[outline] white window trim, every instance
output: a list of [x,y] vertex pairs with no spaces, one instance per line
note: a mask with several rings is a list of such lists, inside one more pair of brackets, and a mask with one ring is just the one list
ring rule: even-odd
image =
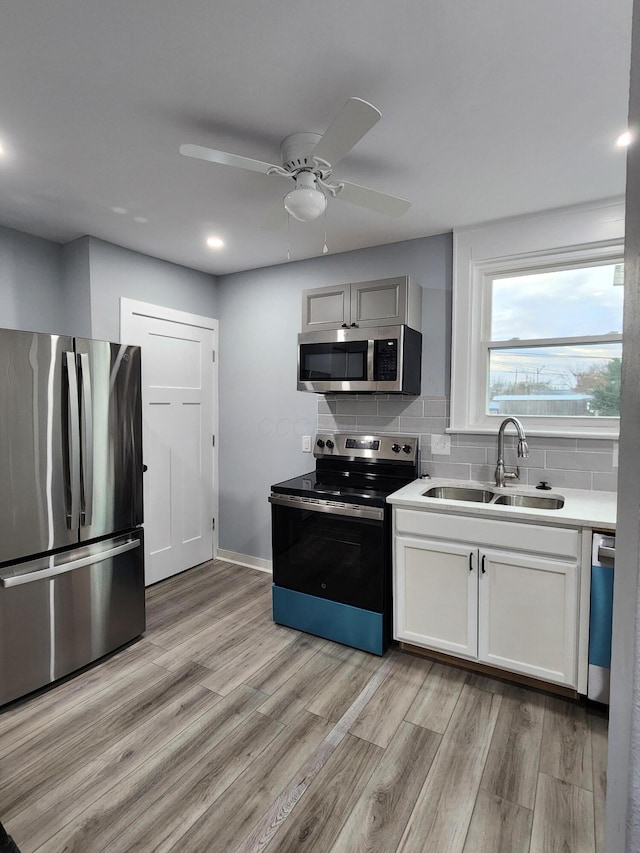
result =
[[[453,330],[452,334],[451,413],[449,433],[495,434],[504,416],[486,414],[487,361],[482,343],[489,324],[487,289],[491,278],[497,274],[515,273],[541,268],[621,259],[624,254],[624,203],[619,200],[581,206],[498,222],[454,232]],[[519,416],[529,435],[617,439],[619,434],[619,418],[611,418],[570,418]]]

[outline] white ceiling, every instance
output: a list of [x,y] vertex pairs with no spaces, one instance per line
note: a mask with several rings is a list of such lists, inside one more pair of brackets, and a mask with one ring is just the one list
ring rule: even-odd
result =
[[[337,166],[334,176],[410,199],[414,205],[405,217],[390,219],[337,200],[328,202],[328,242],[331,253],[434,234],[472,223],[623,194],[626,155],[612,143],[626,125],[632,0],[327,0],[15,0],[4,0],[0,7],[0,137],[7,153],[0,163],[0,224],[62,243],[86,234],[215,274],[284,262],[289,240],[292,260],[322,254],[324,219],[305,224],[292,221],[290,231],[262,232],[259,227],[273,202],[291,188],[285,180],[185,158],[178,154],[179,143],[195,143],[277,163],[281,138],[295,131],[323,132],[348,98],[356,95],[380,108],[384,117]],[[226,249],[214,253],[203,244],[209,233],[225,239]]]

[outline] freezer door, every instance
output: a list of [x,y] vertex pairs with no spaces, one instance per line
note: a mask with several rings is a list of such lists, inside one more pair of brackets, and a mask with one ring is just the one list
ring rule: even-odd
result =
[[78,434],[73,432],[73,424],[78,415],[72,338],[0,329],[0,563],[67,546],[77,542],[77,518],[73,518],[71,477],[79,475]]
[[81,458],[80,519],[80,542],[131,528],[142,523],[142,425],[140,351],[139,347],[76,338],[75,344],[78,372]]
[[142,530],[76,548],[69,551],[0,569],[0,705],[33,691],[97,659],[141,634],[145,629],[145,602]]

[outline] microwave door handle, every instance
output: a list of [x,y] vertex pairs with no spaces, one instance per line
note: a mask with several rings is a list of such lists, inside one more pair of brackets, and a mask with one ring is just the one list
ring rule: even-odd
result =
[[367,372],[366,381],[373,381],[375,377],[374,374],[374,352],[375,342],[373,339],[369,338],[367,342]]
[[67,529],[73,529],[79,527],[80,481],[80,452],[79,441],[80,437],[78,397],[78,388],[75,357],[75,352],[63,352],[63,364],[67,382],[67,439],[68,455],[70,506],[67,516]]
[[87,353],[81,353],[78,357],[78,364],[80,372],[82,409],[80,415],[81,457],[82,472],[81,509],[80,522],[83,527],[92,524],[93,493],[93,412],[89,357]]

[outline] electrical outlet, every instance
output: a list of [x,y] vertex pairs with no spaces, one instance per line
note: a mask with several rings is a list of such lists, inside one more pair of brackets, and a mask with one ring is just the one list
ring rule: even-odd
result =
[[311,452],[311,436],[303,435],[302,438],[302,452]]
[[431,451],[432,455],[439,455],[450,456],[451,440],[449,435],[431,435]]

